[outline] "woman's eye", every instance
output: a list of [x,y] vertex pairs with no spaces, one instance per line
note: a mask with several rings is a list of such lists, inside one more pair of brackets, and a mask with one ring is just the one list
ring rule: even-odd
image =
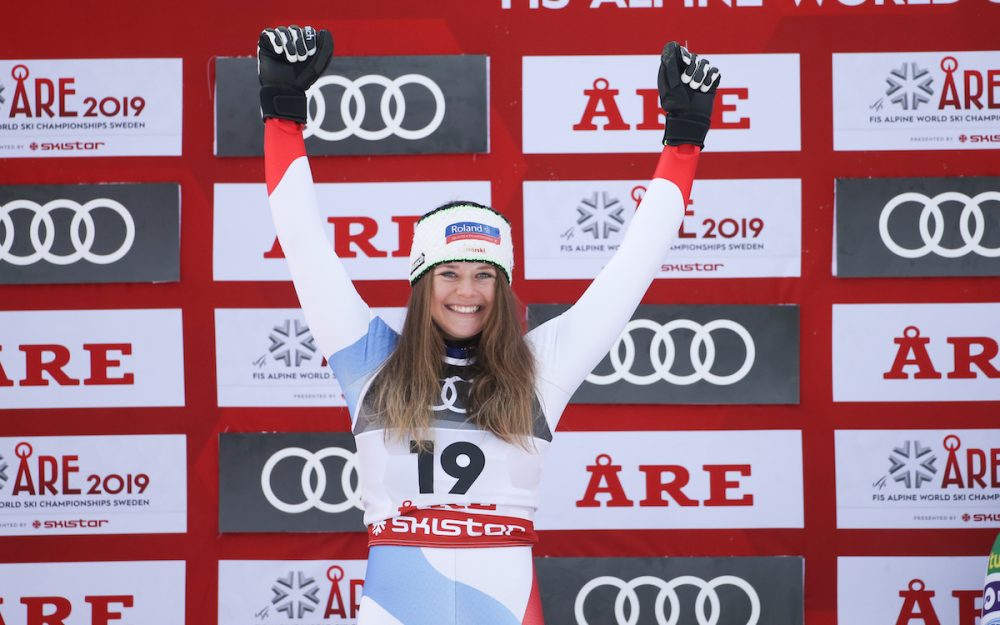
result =
[[487,272],[480,272],[482,273],[478,274],[479,279],[485,280],[488,279],[494,279],[495,275],[491,273]]

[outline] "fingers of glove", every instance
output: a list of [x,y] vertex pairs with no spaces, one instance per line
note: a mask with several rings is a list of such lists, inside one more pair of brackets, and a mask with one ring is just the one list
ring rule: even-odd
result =
[[679,46],[679,49],[683,63],[686,65],[690,65],[693,60],[693,55],[688,51],[686,47],[682,46]]
[[288,57],[288,44],[291,38],[289,33],[287,27],[278,27],[273,30],[275,36],[276,44],[276,52],[290,61],[294,60]]
[[292,46],[297,61],[305,60],[308,56],[306,46],[305,35],[303,29],[296,25],[293,25],[288,28],[292,36]]
[[312,56],[316,53],[317,45],[316,31],[310,26],[306,26],[303,30],[303,40],[307,55]]
[[700,64],[698,55],[689,53],[689,61],[681,76],[681,81],[687,85],[691,85]]
[[677,88],[681,83],[681,79],[679,61],[679,50],[684,49],[672,40],[665,45],[661,54],[661,67],[660,74],[665,80],[665,86],[668,88]]
[[693,73],[688,83],[689,87],[697,91],[708,92],[717,81],[719,77],[718,69],[713,67],[705,58],[698,58],[696,63],[691,66],[695,68]]
[[295,36],[292,30],[288,27],[278,27],[275,30],[281,45],[281,53],[289,63],[293,63],[299,60],[295,47]]
[[705,80],[701,88],[701,91],[706,93],[717,87],[721,80],[721,74],[718,69],[713,66],[710,66]]
[[283,46],[280,38],[274,29],[265,29],[261,34],[259,39],[258,46],[259,50],[272,55],[281,55],[283,50]]
[[334,49],[334,43],[332,35],[329,30],[323,29],[317,33],[316,42],[316,67],[317,75],[322,75],[330,61],[332,57]]

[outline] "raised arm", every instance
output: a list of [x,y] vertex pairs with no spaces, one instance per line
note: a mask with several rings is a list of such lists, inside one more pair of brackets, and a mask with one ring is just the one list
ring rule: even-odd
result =
[[[552,387],[553,395],[563,395],[565,401],[608,352],[629,320],[655,276],[679,229],[692,184],[698,159],[708,130],[714,96],[719,80],[718,70],[672,41],[664,47],[658,79],[662,106],[668,115],[663,149],[653,177],[618,250],[581,297],[569,310],[532,331],[528,338],[534,344],[540,378]],[[550,416],[561,412],[563,404],[546,407]],[[549,403],[561,403],[557,398]]]
[[293,27],[266,30],[261,34],[258,49],[261,107],[265,122],[265,171],[270,207],[277,234],[289,267],[301,306],[312,335],[324,356],[328,357],[359,339],[367,330],[372,313],[358,294],[344,268],[325,236],[301,129],[306,120],[306,90],[324,70],[332,54],[333,43],[329,32]]

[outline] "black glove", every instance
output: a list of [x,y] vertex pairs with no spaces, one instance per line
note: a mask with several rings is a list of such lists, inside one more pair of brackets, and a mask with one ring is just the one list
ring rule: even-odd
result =
[[307,118],[307,104],[306,91],[323,73],[332,57],[333,49],[332,35],[326,30],[315,31],[311,26],[303,28],[294,26],[263,30],[258,40],[258,75],[261,86],[260,101],[263,119],[271,117],[291,120],[304,124]]
[[718,69],[710,65],[707,60],[689,52],[686,48],[672,41],[664,45],[658,76],[658,85],[661,107],[667,114],[664,145],[692,144],[704,148],[704,140],[709,128],[716,90],[721,78]]

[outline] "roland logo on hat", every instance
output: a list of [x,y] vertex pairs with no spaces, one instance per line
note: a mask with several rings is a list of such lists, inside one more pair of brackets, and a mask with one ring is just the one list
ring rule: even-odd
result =
[[475,239],[490,242],[499,245],[501,241],[501,236],[500,229],[485,224],[474,222],[459,222],[448,225],[445,229],[445,237],[446,243],[469,239]]

